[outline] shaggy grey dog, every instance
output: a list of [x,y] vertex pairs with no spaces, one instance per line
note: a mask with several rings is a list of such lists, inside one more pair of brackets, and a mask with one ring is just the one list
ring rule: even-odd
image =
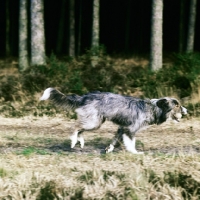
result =
[[135,145],[135,134],[141,129],[149,125],[156,124],[158,125],[164,122],[170,118],[178,122],[182,115],[183,114],[187,114],[187,109],[181,106],[178,100],[174,98],[165,97],[159,99],[145,100],[136,98],[129,96],[125,96],[117,94],[106,92],[94,92],[88,93],[82,96],[74,95],[65,95],[53,88],[49,88],[45,90],[43,95],[39,100],[50,100],[57,105],[67,109],[73,109],[77,113],[78,119],[77,123],[73,132],[70,138],[71,140],[71,148],[73,148],[79,140],[81,148],[85,147],[84,146],[84,140],[82,135],[83,131],[90,130],[98,129],[106,119],[107,120],[111,121],[119,126],[118,130],[113,139],[110,145],[105,149],[107,153],[113,151],[114,147],[118,144],[123,142],[127,150],[128,151],[137,154],[143,152],[137,152]]

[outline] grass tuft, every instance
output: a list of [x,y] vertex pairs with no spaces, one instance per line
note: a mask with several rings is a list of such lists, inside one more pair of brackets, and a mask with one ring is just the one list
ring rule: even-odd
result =
[[8,174],[7,170],[3,168],[0,168],[0,177],[3,178],[7,176]]

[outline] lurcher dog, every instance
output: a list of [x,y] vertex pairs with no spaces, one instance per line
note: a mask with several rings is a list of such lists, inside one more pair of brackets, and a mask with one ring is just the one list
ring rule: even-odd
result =
[[92,92],[81,96],[73,94],[71,95],[64,95],[59,91],[53,88],[47,88],[44,92],[40,100],[45,100],[49,99],[58,106],[60,106],[66,109],[72,109],[77,113],[78,119],[77,123],[73,132],[70,138],[71,140],[71,148],[75,148],[74,147],[79,140],[81,148],[85,147],[84,146],[84,139],[82,134],[83,132],[100,128],[100,127],[105,120],[111,121],[119,126],[118,130],[113,139],[110,145],[105,149],[106,153],[113,151],[114,147],[118,144],[123,142],[127,151],[135,154],[139,154],[144,152],[138,152],[135,147],[135,134],[141,129],[150,125],[155,124],[160,125],[168,119],[172,118],[171,119],[178,122],[182,116],[182,114],[187,114],[187,109],[180,105],[179,101],[175,98],[165,97],[158,99],[145,100],[128,96],[121,95],[108,92]]

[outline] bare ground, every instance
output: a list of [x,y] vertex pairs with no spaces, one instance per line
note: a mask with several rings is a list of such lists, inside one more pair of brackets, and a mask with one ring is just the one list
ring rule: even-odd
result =
[[[85,146],[82,150],[77,143],[74,149],[70,149],[70,143],[69,136],[76,121],[67,119],[62,116],[58,116],[53,118],[45,117],[37,118],[30,116],[29,117],[19,118],[8,118],[0,117],[0,153],[3,154],[11,152],[19,153],[26,149],[31,147],[37,149],[40,153],[51,154],[59,153],[62,154],[96,154],[100,155],[105,153],[104,150],[111,140],[117,128],[117,126],[110,122],[105,122],[100,129],[84,133],[85,142]],[[143,131],[137,134],[137,148],[139,151],[143,151],[147,154],[175,154],[179,153],[194,154],[199,154],[200,150],[199,143],[200,145],[199,131],[200,133],[199,118],[185,119],[178,123],[167,122],[159,126],[154,125]],[[123,151],[123,147],[119,147],[114,150],[114,152]]]

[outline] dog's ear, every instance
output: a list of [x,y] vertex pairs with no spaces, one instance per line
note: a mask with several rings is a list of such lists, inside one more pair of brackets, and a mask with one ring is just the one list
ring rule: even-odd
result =
[[172,99],[172,104],[176,106],[180,106],[180,104],[176,99]]
[[170,107],[169,106],[169,101],[167,99],[163,98],[164,99],[159,99],[156,103],[157,106],[162,109]]

